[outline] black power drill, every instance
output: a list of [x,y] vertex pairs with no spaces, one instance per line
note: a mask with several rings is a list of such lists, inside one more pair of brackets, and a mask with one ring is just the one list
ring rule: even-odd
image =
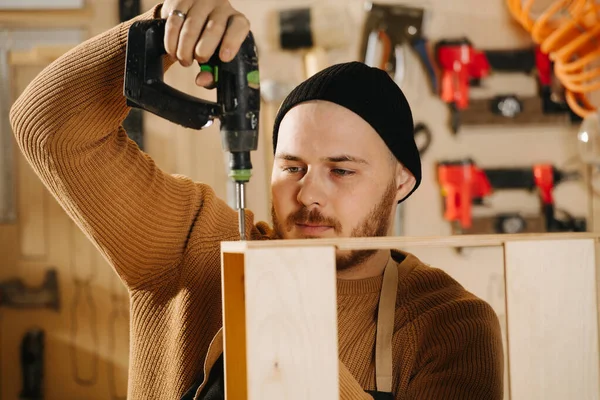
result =
[[252,172],[250,152],[257,149],[260,105],[260,91],[257,49],[251,31],[247,36],[235,57],[232,61],[225,63],[218,58],[219,46],[209,61],[199,67],[203,70],[212,71],[217,93],[217,102],[212,102],[197,98],[177,90],[164,83],[163,57],[166,53],[164,46],[164,33],[166,20],[162,19],[135,22],[129,29],[127,46],[124,91],[128,106],[143,109],[184,127],[199,130],[210,126],[215,119],[219,119],[223,150],[230,152],[230,176],[236,184],[236,205],[239,212],[240,239],[246,240],[245,215],[245,185],[250,179]]

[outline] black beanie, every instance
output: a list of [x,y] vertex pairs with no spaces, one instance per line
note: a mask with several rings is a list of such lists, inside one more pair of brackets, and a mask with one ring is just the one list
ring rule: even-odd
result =
[[378,68],[368,66],[363,63],[354,61],[333,65],[320,71],[303,82],[292,91],[282,103],[275,119],[273,134],[273,151],[275,152],[277,145],[278,130],[284,115],[292,108],[302,102],[313,100],[323,100],[332,102],[351,110],[369,123],[380,136],[394,155],[416,178],[416,183],[413,189],[402,201],[409,197],[421,183],[421,167],[420,154],[414,138],[414,125],[410,105],[400,88],[386,72]]

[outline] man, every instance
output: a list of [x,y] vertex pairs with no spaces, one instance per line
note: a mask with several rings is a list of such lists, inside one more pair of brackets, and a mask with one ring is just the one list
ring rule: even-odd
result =
[[[89,40],[70,51],[37,76],[11,108],[10,119],[21,150],[50,191],[107,258],[129,289],[131,301],[131,337],[128,399],[222,399],[222,350],[220,288],[220,241],[238,240],[237,214],[206,185],[162,172],[127,136],[120,125],[129,111],[122,93],[127,35],[131,20]],[[401,91],[384,72],[358,63],[345,63],[328,68],[297,87],[282,104],[274,129],[275,159],[272,176],[273,230],[265,223],[254,224],[252,212],[247,213],[249,236],[254,240],[280,238],[378,236],[390,234],[396,206],[418,187],[421,177],[419,154],[414,143],[411,110]],[[341,399],[502,399],[503,368],[501,336],[498,319],[489,305],[469,293],[442,271],[426,266],[413,255],[402,252],[371,251],[338,254],[339,385]],[[225,0],[166,0],[137,19],[167,18],[165,44],[169,57],[166,67],[178,62],[185,66],[208,60],[221,40],[222,61],[231,61],[249,30],[249,22]],[[200,72],[195,83],[209,86],[212,76]],[[389,328],[389,335],[375,335]]]

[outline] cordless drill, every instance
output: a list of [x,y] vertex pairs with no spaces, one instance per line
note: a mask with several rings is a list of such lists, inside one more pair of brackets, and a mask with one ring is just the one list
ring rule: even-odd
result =
[[258,138],[260,103],[260,94],[258,56],[253,34],[249,33],[232,61],[225,63],[218,58],[220,45],[207,63],[200,66],[204,70],[212,72],[217,93],[217,102],[212,102],[197,98],[179,91],[164,83],[163,57],[166,53],[164,46],[165,19],[161,19],[135,22],[129,29],[127,42],[124,92],[128,106],[142,109],[187,128],[200,130],[211,125],[215,118],[220,120],[220,129],[223,149],[230,153],[230,178],[236,183],[236,204],[239,214],[239,228],[241,240],[246,240],[245,213],[245,184],[250,180],[252,173],[250,152],[258,148]]

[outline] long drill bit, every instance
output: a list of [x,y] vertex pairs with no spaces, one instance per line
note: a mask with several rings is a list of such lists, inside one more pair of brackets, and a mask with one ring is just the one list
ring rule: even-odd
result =
[[236,181],[236,200],[238,211],[238,217],[240,238],[242,241],[246,240],[245,201],[245,182]]

